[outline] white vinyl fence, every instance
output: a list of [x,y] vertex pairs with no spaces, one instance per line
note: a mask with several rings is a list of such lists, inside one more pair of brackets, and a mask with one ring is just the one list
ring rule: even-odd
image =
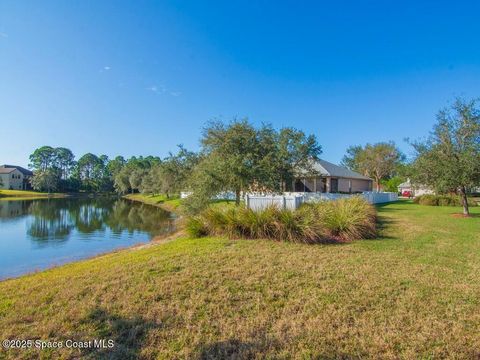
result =
[[275,196],[251,196],[247,194],[245,197],[246,206],[251,209],[255,211],[261,210],[271,206],[276,206],[280,208],[292,210],[296,209],[304,202],[304,198],[301,196],[292,195],[282,196],[283,195]]
[[302,204],[305,202],[329,201],[356,196],[364,197],[369,203],[374,204],[398,201],[398,193],[376,192],[366,192],[359,194],[349,194],[327,193],[286,193],[283,195],[245,195],[245,202],[247,207],[255,211],[261,210],[271,206],[276,206],[283,209],[295,210]]

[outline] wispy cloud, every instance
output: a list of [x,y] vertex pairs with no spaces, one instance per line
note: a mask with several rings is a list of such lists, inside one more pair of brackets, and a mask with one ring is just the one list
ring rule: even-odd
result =
[[104,65],[99,71],[99,73],[102,73],[107,72],[113,69],[112,68],[110,65]]
[[153,85],[146,88],[146,89],[150,91],[158,94],[165,93],[167,90],[164,86],[160,85]]
[[0,37],[4,38],[8,38],[8,34],[3,32],[0,32]]
[[163,94],[165,93],[175,97],[181,96],[179,95],[183,94],[179,91],[172,91],[166,87],[162,85],[152,85],[148,87],[147,86],[146,90],[150,91],[159,95]]

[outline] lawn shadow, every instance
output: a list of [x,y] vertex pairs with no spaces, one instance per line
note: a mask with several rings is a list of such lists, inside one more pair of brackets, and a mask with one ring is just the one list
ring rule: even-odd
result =
[[[275,352],[279,350],[284,346],[276,340],[271,339],[257,342],[247,342],[236,339],[228,339],[230,340],[215,342],[200,346],[198,356],[194,359],[199,360],[209,360],[224,359],[233,360],[261,358],[275,358]],[[353,354],[345,353],[337,353],[334,351],[327,351],[323,354],[319,354],[313,358],[318,359],[323,359],[327,360],[340,359],[347,359],[356,358]]]
[[275,340],[273,343],[255,342],[248,342],[235,339],[231,339],[223,341],[200,345],[198,355],[195,359],[200,360],[225,359],[250,359],[258,357],[258,354],[265,353],[270,348],[276,344]]
[[[128,319],[115,315],[109,313],[102,308],[96,307],[81,321],[84,324],[89,324],[94,326],[95,330],[93,334],[93,339],[105,339],[105,347],[93,347],[82,349],[82,358],[93,359],[137,359],[146,336],[151,329],[158,328],[162,326],[152,321],[148,321],[138,316]],[[107,340],[113,340],[113,347],[108,347]],[[86,339],[78,339],[82,342]]]
[[452,218],[463,219],[476,218],[480,218],[480,213],[470,213],[469,216],[463,216],[463,213],[455,212],[457,213],[450,213],[450,215]]
[[398,237],[394,237],[390,235],[387,235],[392,232],[390,231],[392,227],[393,226],[399,222],[393,218],[389,217],[381,216],[381,214],[380,213],[377,217],[376,224],[377,234],[374,238],[368,239],[365,240],[398,240]]

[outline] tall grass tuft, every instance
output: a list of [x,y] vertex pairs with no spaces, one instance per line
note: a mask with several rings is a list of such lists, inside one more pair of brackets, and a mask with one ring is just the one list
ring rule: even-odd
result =
[[209,207],[197,216],[188,219],[186,228],[188,233],[193,237],[199,237],[208,235],[219,236],[226,236],[230,238],[242,238],[257,239],[264,238],[285,241],[310,243],[330,241],[348,241],[374,237],[376,233],[376,213],[374,207],[358,196],[353,198],[303,205],[300,209],[293,211],[278,208],[273,206],[260,211],[254,211],[244,207],[228,208]]
[[376,236],[376,213],[375,208],[362,198],[358,197],[351,198],[319,203],[312,205],[315,209],[319,217],[319,221],[326,231],[328,237],[349,241],[357,239],[370,238]]

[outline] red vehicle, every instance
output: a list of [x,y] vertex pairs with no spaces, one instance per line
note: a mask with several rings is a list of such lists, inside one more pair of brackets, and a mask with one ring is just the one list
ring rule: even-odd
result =
[[408,197],[409,198],[413,197],[413,195],[412,191],[408,190],[404,190],[402,193],[403,198],[404,197]]

